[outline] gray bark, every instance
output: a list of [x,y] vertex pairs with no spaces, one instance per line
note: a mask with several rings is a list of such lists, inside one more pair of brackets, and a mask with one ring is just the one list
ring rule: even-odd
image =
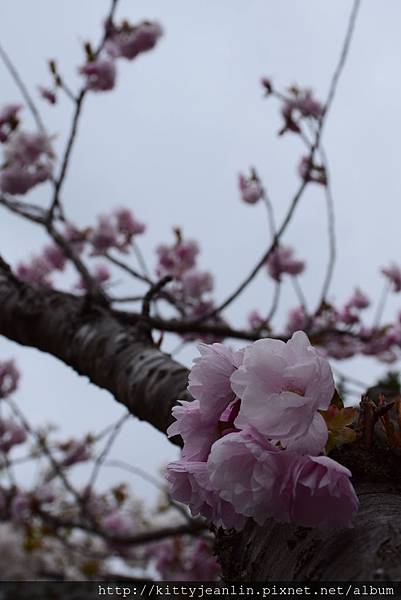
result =
[[132,414],[164,432],[171,420],[171,409],[179,397],[186,396],[187,369],[162,352],[152,343],[149,331],[140,324],[128,325],[125,321],[112,313],[106,305],[90,300],[51,290],[35,289],[25,285],[19,285],[5,277],[0,277],[0,334],[25,346],[31,346],[56,357],[98,386],[111,392],[117,401],[125,405]]
[[[113,313],[105,304],[50,290],[39,290],[16,282],[6,275],[0,275],[0,334],[23,345],[34,347],[58,358],[98,386],[110,391],[117,401],[125,405],[131,413],[164,432],[171,420],[171,409],[178,399],[187,396],[186,389],[188,370],[160,351],[152,342],[150,332],[139,322],[135,325],[130,324],[120,315]],[[216,548],[226,579],[231,581],[318,580],[342,580],[349,581],[378,579],[401,580],[401,494],[401,479],[398,460],[388,449],[378,447],[370,451],[364,450],[355,443],[338,453],[337,460],[351,468],[361,501],[361,506],[354,529],[324,532],[270,522],[262,528],[249,523],[241,534],[218,531]]]

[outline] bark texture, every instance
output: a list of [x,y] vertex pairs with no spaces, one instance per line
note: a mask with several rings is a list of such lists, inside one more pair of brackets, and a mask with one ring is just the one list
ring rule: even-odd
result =
[[[82,299],[65,293],[35,289],[12,280],[6,275],[0,277],[0,334],[25,346],[31,346],[58,358],[98,386],[108,390],[137,417],[146,421],[164,433],[170,421],[171,408],[179,398],[186,397],[187,369],[164,354],[152,343],[150,332],[140,323],[130,324],[99,301]],[[361,505],[355,527],[349,530],[323,532],[269,522],[263,529],[250,523],[241,534],[218,531],[216,550],[223,567],[225,577],[227,581],[332,580],[354,581],[363,580],[401,580],[401,480],[399,461],[386,447],[376,447],[368,451],[356,444],[344,448],[334,457],[352,470]]]
[[81,375],[88,377],[92,383],[111,392],[117,401],[125,405],[132,414],[164,432],[171,420],[171,408],[181,396],[185,398],[188,370],[159,350],[151,341],[150,332],[139,323],[135,325],[125,323],[123,319],[116,316],[102,303],[50,290],[40,290],[24,285],[18,285],[4,276],[0,281],[0,334],[25,346],[33,347],[57,357]]

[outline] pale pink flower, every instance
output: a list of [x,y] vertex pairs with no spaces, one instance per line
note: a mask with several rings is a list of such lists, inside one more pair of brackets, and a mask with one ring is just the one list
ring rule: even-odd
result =
[[355,337],[348,335],[337,335],[333,334],[326,337],[324,345],[325,354],[337,360],[341,360],[353,357],[361,350],[361,344]]
[[291,464],[293,460],[293,454],[281,451],[260,436],[258,432],[248,429],[240,432],[231,433],[223,437],[213,445],[207,464],[211,484],[220,497],[230,503],[238,513],[244,516],[253,518],[259,525],[263,525],[268,518],[273,517],[281,521],[289,521],[290,495],[282,492],[285,488],[287,480],[291,475]]
[[392,283],[393,287],[393,291],[397,293],[401,291],[401,270],[399,266],[393,263],[389,266],[381,269],[382,274]]
[[305,118],[319,119],[323,116],[324,109],[321,103],[314,98],[310,90],[305,90],[293,89],[293,96],[284,101],[281,111],[285,123],[279,133],[281,135],[287,131],[291,131],[298,134],[301,130],[300,125],[300,121]]
[[18,131],[12,138],[9,143],[5,146],[5,154],[6,162],[11,164],[16,163],[28,166],[33,166],[42,158],[46,159],[53,158],[54,155],[51,147],[49,138],[45,135],[41,133],[30,133],[22,131]]
[[194,399],[199,400],[199,409],[203,419],[207,422],[214,423],[219,420],[220,416],[230,403],[236,398],[231,386],[230,378],[242,362],[243,351],[235,351],[219,343],[210,345],[198,344],[198,350],[201,356],[194,359],[194,364],[190,372],[188,390]]
[[93,61],[87,63],[79,69],[80,74],[86,78],[86,89],[98,92],[112,90],[115,86],[117,70],[113,59],[107,58],[98,58]]
[[111,220],[108,216],[102,215],[98,218],[98,224],[92,231],[89,237],[89,240],[92,245],[94,255],[103,254],[113,247],[118,247],[117,235],[118,233]]
[[134,534],[136,530],[136,527],[132,517],[125,513],[120,510],[114,510],[103,518],[101,522],[101,526],[108,535],[115,537],[120,537],[122,538],[130,536]]
[[158,264],[156,268],[156,272],[159,277],[163,277],[166,275],[170,275],[178,279],[180,279],[184,272],[195,267],[196,258],[199,253],[199,246],[194,240],[182,240],[171,246],[161,244],[156,249],[156,253],[158,257]]
[[36,185],[45,181],[52,177],[52,160],[54,157],[48,137],[40,133],[28,133],[19,131],[13,135],[5,146],[5,165],[0,171],[0,188],[2,191],[13,195],[18,194],[24,194]]
[[67,259],[62,248],[56,244],[45,246],[43,251],[43,255],[45,259],[53,269],[63,271],[65,267]]
[[259,180],[255,178],[246,178],[243,174],[239,174],[238,178],[238,182],[239,188],[241,195],[241,199],[245,202],[249,204],[254,204],[260,200],[263,196],[263,188]]
[[200,538],[194,542],[192,538],[181,537],[178,545],[176,538],[168,538],[157,543],[148,548],[148,558],[155,560],[155,567],[162,581],[215,581],[217,576],[220,572],[220,566],[212,554],[211,544]]
[[157,42],[163,33],[162,27],[156,22],[149,22],[145,21],[135,27],[125,22],[120,27],[112,26],[109,32],[106,44],[106,48],[110,55],[116,58],[121,57],[131,60],[137,57],[140,53],[148,51],[154,48]]
[[283,246],[279,246],[274,250],[272,251],[266,263],[269,275],[276,281],[280,281],[283,274],[288,274],[292,276],[298,275],[304,271],[305,265],[304,261],[298,260],[293,257],[294,252],[292,248]]
[[349,527],[358,509],[358,499],[350,482],[351,472],[346,468],[330,458],[323,456],[316,457],[306,456],[299,458],[293,474],[293,496],[291,504],[291,521],[306,527]]
[[241,406],[235,425],[240,429],[252,426],[267,438],[281,442],[283,446],[292,445],[295,450],[295,445],[302,441],[302,451],[317,453],[323,449],[327,440],[327,429],[323,428],[322,418],[317,411],[327,409],[334,393],[334,382],[329,363],[311,345],[305,333],[299,331],[294,333],[291,339],[286,343],[279,340],[267,339],[260,340],[245,349],[242,364],[231,376],[232,389],[241,400]]
[[218,493],[212,487],[209,478],[206,462],[192,462],[183,460],[171,463],[167,466],[167,472],[166,477],[170,484],[170,493],[172,498],[179,502],[186,504],[190,509],[193,516],[201,515],[218,527],[222,527],[226,529],[234,528],[238,530],[242,529],[246,521],[245,517],[236,513],[232,505],[220,498]]
[[352,305],[346,305],[343,310],[339,313],[339,320],[343,322],[344,324],[348,325],[352,325],[358,323],[360,320],[359,314],[355,312],[355,309],[353,309]]
[[4,167],[0,172],[0,189],[4,192],[13,195],[22,195],[26,193],[35,186],[46,181],[51,177],[52,171],[50,167],[45,165],[36,167],[34,173],[19,165],[14,164]]
[[130,236],[143,234],[146,228],[145,224],[137,220],[132,212],[129,209],[121,208],[115,211],[115,215],[117,222],[117,227],[120,232],[126,235]]
[[184,272],[181,278],[182,288],[184,295],[188,296],[192,298],[197,298],[201,296],[205,293],[213,290],[213,279],[212,275],[208,272],[202,272],[195,269],[191,269]]
[[286,331],[290,336],[296,331],[303,330],[307,328],[308,322],[308,316],[303,305],[298,307],[290,310],[286,326]]
[[30,263],[19,263],[17,266],[17,275],[21,280],[33,285],[38,286],[51,287],[52,283],[50,279],[50,275],[53,271],[53,267],[47,259],[43,256],[32,256]]
[[169,426],[167,433],[169,437],[180,435],[184,442],[184,447],[182,453],[182,458],[192,461],[206,461],[213,443],[219,437],[218,424],[218,420],[213,424],[208,420],[202,419],[198,399],[191,402],[182,401],[172,409],[172,415],[176,420]]
[[355,309],[362,310],[368,308],[370,305],[370,301],[367,295],[358,288],[356,288],[353,295],[347,303],[347,306],[350,307],[357,308]]
[[80,254],[82,253],[85,247],[86,238],[84,232],[80,230],[71,222],[67,222],[65,225],[65,229],[63,235],[66,241],[70,242],[75,253]]
[[[111,277],[111,273],[107,265],[103,264],[97,264],[92,270],[90,274],[95,284],[102,285],[108,281]],[[86,290],[88,286],[86,281],[82,277],[76,285],[76,289],[81,290]]]
[[7,361],[0,361],[0,399],[7,397],[17,390],[20,374],[13,360],[9,360]]

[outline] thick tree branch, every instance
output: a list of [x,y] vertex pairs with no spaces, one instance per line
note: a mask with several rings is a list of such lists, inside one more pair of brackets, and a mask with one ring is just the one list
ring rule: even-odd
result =
[[171,409],[178,399],[186,395],[187,370],[153,345],[147,329],[138,324],[131,325],[116,317],[107,307],[88,299],[50,290],[35,289],[27,285],[19,285],[5,274],[0,274],[0,334],[20,344],[33,347],[57,357],[80,374],[86,376],[95,384],[111,392],[117,400],[127,407],[130,412],[139,418],[147,421],[164,433],[170,421]]

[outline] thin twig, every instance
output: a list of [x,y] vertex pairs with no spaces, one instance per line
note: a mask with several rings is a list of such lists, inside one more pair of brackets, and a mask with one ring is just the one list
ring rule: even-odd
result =
[[0,56],[7,69],[11,75],[13,79],[20,91],[28,107],[31,112],[34,119],[39,130],[42,134],[47,135],[45,127],[43,121],[39,112],[28,90],[17,69],[13,63],[9,56],[5,50],[0,43]]
[[321,292],[317,310],[321,307],[326,300],[334,272],[334,268],[336,259],[336,245],[335,222],[335,218],[334,201],[332,193],[331,182],[327,157],[322,145],[319,150],[327,180],[324,189],[326,201],[327,213],[328,241],[329,241],[329,256],[326,273]]
[[121,431],[123,426],[131,416],[131,413],[126,413],[114,426],[104,448],[95,461],[94,467],[89,481],[86,490],[87,488],[88,495],[93,488],[100,470],[110,451],[117,437]]
[[[83,105],[87,92],[87,88],[83,86],[75,99],[75,110],[73,115],[70,133],[68,137],[62,160],[59,176],[54,180],[54,191],[52,200],[48,215],[48,222],[51,223],[53,221],[55,210],[60,207],[60,195],[66,176],[73,148],[77,133],[80,116],[82,112]],[[106,24],[111,23],[113,19],[117,6],[119,0],[112,0],[111,6],[106,20]],[[95,59],[99,55],[107,39],[107,26],[105,26],[102,38],[94,54]]]
[[[333,75],[331,81],[323,115],[320,119],[313,145],[311,147],[308,159],[310,165],[312,165],[315,154],[319,147],[324,125],[333,102],[341,74],[343,71],[349,51],[360,5],[360,0],[355,0],[348,24],[347,30],[338,62]],[[209,313],[196,321],[198,323],[203,322],[221,312],[234,301],[251,282],[265,263],[276,246],[286,229],[290,221],[307,185],[307,181],[302,182],[291,202],[286,215],[274,238],[273,242],[249,274],[243,281],[222,303]]]

